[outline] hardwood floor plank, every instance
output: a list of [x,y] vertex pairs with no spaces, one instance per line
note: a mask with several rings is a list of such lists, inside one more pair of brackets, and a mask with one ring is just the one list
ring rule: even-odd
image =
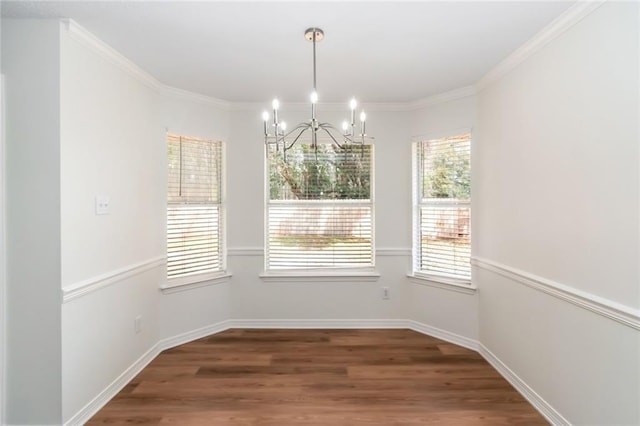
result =
[[419,425],[547,425],[540,414],[476,352],[408,330],[233,329],[164,351],[86,424],[93,425],[262,425],[266,426]]

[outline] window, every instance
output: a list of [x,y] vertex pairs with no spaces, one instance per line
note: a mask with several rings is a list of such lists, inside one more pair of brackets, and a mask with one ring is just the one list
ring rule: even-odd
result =
[[206,280],[213,274],[222,272],[225,268],[223,256],[223,172],[222,168],[223,148],[222,143],[218,142],[168,134],[168,189],[167,212],[167,277],[174,285]]
[[267,229],[265,262],[267,270],[336,269],[371,268],[374,264],[373,247],[373,234],[372,165],[373,147],[369,145],[347,146],[342,149],[333,144],[318,143],[316,150],[312,145],[298,143],[285,154],[274,146],[269,146],[267,156],[268,189],[267,200]]
[[414,263],[414,274],[420,274],[458,281],[470,282],[471,277],[470,257],[471,253],[470,211],[470,147],[471,139],[469,134],[419,142],[414,145]]

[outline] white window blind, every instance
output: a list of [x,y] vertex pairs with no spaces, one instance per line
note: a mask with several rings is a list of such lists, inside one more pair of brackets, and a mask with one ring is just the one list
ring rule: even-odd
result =
[[471,253],[470,206],[470,149],[471,139],[469,134],[419,142],[414,145],[415,176],[414,187],[414,272],[465,281],[469,281],[471,277],[470,257]]
[[341,149],[331,144],[319,144],[317,150],[310,145],[297,144],[285,155],[273,146],[269,146],[267,161],[269,178],[267,207],[266,270],[348,268],[372,267],[374,263],[373,248],[372,160],[373,150],[372,145],[352,146]]
[[222,143],[200,139],[168,134],[168,192],[167,215],[167,275],[169,279],[192,276],[198,274],[216,272],[224,270],[223,248],[222,242],[223,196]]

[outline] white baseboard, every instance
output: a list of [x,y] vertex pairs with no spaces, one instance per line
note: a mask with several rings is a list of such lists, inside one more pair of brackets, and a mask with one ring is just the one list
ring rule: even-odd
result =
[[[31,424],[28,426],[59,426],[56,424]],[[25,426],[21,424],[14,424],[6,423],[2,423],[3,426]]]
[[417,321],[410,320],[406,320],[407,328],[417,332],[437,338],[466,348],[471,350],[478,351],[479,344],[476,340],[440,329],[432,326],[427,325]]
[[158,348],[158,354],[163,351],[204,337],[224,331],[232,327],[233,325],[231,320],[226,320],[217,323],[171,337],[163,339],[156,345]]
[[547,419],[554,425],[571,425],[568,421],[511,370],[488,349],[475,340],[413,320],[395,319],[343,319],[339,320],[327,319],[236,319],[223,321],[194,330],[161,340],[145,353],[83,408],[63,425],[68,426],[82,425],[94,415],[159,354],[165,350],[204,337],[233,328],[258,328],[267,329],[271,328],[322,329],[370,329],[375,328],[398,329],[408,329],[452,343],[478,352],[510,383]]
[[78,412],[63,424],[66,426],[79,426],[84,424],[104,406],[155,358],[159,353],[157,343],[146,352],[101,392]]
[[478,351],[517,391],[523,395],[526,400],[534,406],[552,425],[561,426],[569,426],[572,424],[566,419],[546,401],[539,395],[523,380],[487,348],[483,345],[479,343]]
[[296,328],[355,329],[359,328],[368,329],[376,328],[399,329],[406,328],[475,350],[478,346],[471,339],[414,321],[399,319],[343,319],[339,320],[327,319],[250,319],[244,320],[237,319],[223,321],[165,339],[158,342],[137,360],[117,378],[70,419],[63,424],[67,426],[74,426],[84,424],[115,396],[160,353],[165,350],[188,342],[233,328]]
[[472,339],[412,320],[400,319],[342,319],[338,320],[332,319],[315,319],[311,320],[289,319],[257,319],[255,320],[231,320],[231,326],[228,328],[258,328],[315,329],[408,329],[427,335],[467,348],[471,350],[478,351],[478,342]]
[[354,329],[361,328],[365,329],[378,328],[409,328],[406,320],[396,319],[387,319],[383,320],[373,319],[255,319],[241,320],[231,320],[232,328],[267,328],[310,329]]

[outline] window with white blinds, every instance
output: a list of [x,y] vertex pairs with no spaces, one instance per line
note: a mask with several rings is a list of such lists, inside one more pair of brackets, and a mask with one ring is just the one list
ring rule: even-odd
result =
[[415,174],[414,179],[414,272],[418,273],[467,282],[471,280],[471,268],[470,264],[471,244],[470,216],[471,212],[470,193],[471,180],[470,165],[470,154],[471,138],[469,134],[419,142],[414,145]]
[[318,143],[317,149],[308,144],[297,144],[284,155],[281,147],[269,146],[267,158],[268,182],[267,207],[266,270],[304,269],[357,268],[372,267],[374,263],[373,248],[373,232],[372,169],[373,149],[372,145],[338,147],[333,144]]
[[200,274],[220,272],[225,268],[223,254],[223,149],[222,142],[212,141],[169,134],[167,138],[168,146],[167,251],[167,279],[199,278]]

